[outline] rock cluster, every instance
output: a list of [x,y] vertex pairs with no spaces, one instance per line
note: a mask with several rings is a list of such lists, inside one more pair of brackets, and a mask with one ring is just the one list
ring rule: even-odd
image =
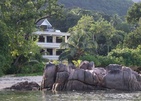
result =
[[4,89],[14,90],[23,91],[39,90],[40,88],[40,86],[35,82],[30,82],[26,81],[24,82],[20,82],[15,84],[10,87]]
[[123,66],[116,64],[111,64],[104,68],[100,67],[95,68],[94,62],[83,61],[80,65],[79,68],[74,67],[76,66],[71,65],[65,66],[67,65],[61,64],[57,65],[49,63],[50,64],[47,64],[44,70],[43,77],[41,84],[41,88],[36,82],[30,82],[26,81],[24,82],[20,82],[6,89],[19,90],[33,90],[46,89],[54,91],[70,91],[74,90],[78,91],[91,90],[112,89],[121,90],[133,91],[137,91],[141,90],[141,76],[136,72],[131,69],[131,68]]
[[54,91],[60,91],[65,90],[69,91],[74,90],[94,90],[107,89],[126,90],[133,91],[137,90],[141,90],[141,77],[139,74],[128,67],[126,67],[116,64],[111,64],[105,68],[96,68],[93,62],[84,61],[80,64],[79,68],[76,68],[71,65],[67,66],[63,64],[56,65],[52,64],[47,64],[44,71],[41,85],[41,89],[50,89]]

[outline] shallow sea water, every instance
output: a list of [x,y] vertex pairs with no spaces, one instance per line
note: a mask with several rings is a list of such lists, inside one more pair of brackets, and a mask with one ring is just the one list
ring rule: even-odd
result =
[[0,91],[0,101],[141,101],[141,92],[131,92],[115,91],[103,91],[99,90],[101,91],[92,91],[78,92],[74,91],[70,92],[54,92],[54,93],[50,91]]

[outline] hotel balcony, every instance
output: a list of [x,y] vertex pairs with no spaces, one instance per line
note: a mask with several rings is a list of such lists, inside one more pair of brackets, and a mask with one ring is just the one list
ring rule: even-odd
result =
[[47,43],[41,42],[37,42],[37,45],[43,48],[54,48],[59,49],[60,48],[60,44],[62,43]]
[[35,31],[37,32],[33,32],[33,34],[46,36],[70,36],[70,34],[69,33],[61,32],[55,32],[43,31]]
[[43,55],[44,60],[45,59],[54,60],[58,60],[59,56],[55,55]]

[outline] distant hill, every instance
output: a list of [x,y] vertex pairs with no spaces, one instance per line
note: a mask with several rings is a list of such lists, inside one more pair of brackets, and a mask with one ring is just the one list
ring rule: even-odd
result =
[[97,11],[106,13],[107,14],[118,14],[122,16],[126,15],[128,9],[133,3],[133,1],[131,0],[58,0],[59,3],[64,4],[64,5],[66,8],[70,8],[79,7],[84,9]]

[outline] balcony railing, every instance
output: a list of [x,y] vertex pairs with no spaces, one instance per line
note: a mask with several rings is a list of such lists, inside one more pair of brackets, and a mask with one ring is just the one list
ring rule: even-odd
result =
[[58,60],[59,58],[59,56],[55,55],[43,55],[43,58],[51,60]]
[[69,33],[61,32],[54,32],[42,31],[35,31],[37,32],[33,32],[33,34],[40,35],[44,35],[48,36],[47,35],[51,36],[55,35],[53,36],[70,36],[70,34]]
[[47,43],[41,42],[37,42],[37,45],[44,48],[60,48],[60,44],[62,43]]

